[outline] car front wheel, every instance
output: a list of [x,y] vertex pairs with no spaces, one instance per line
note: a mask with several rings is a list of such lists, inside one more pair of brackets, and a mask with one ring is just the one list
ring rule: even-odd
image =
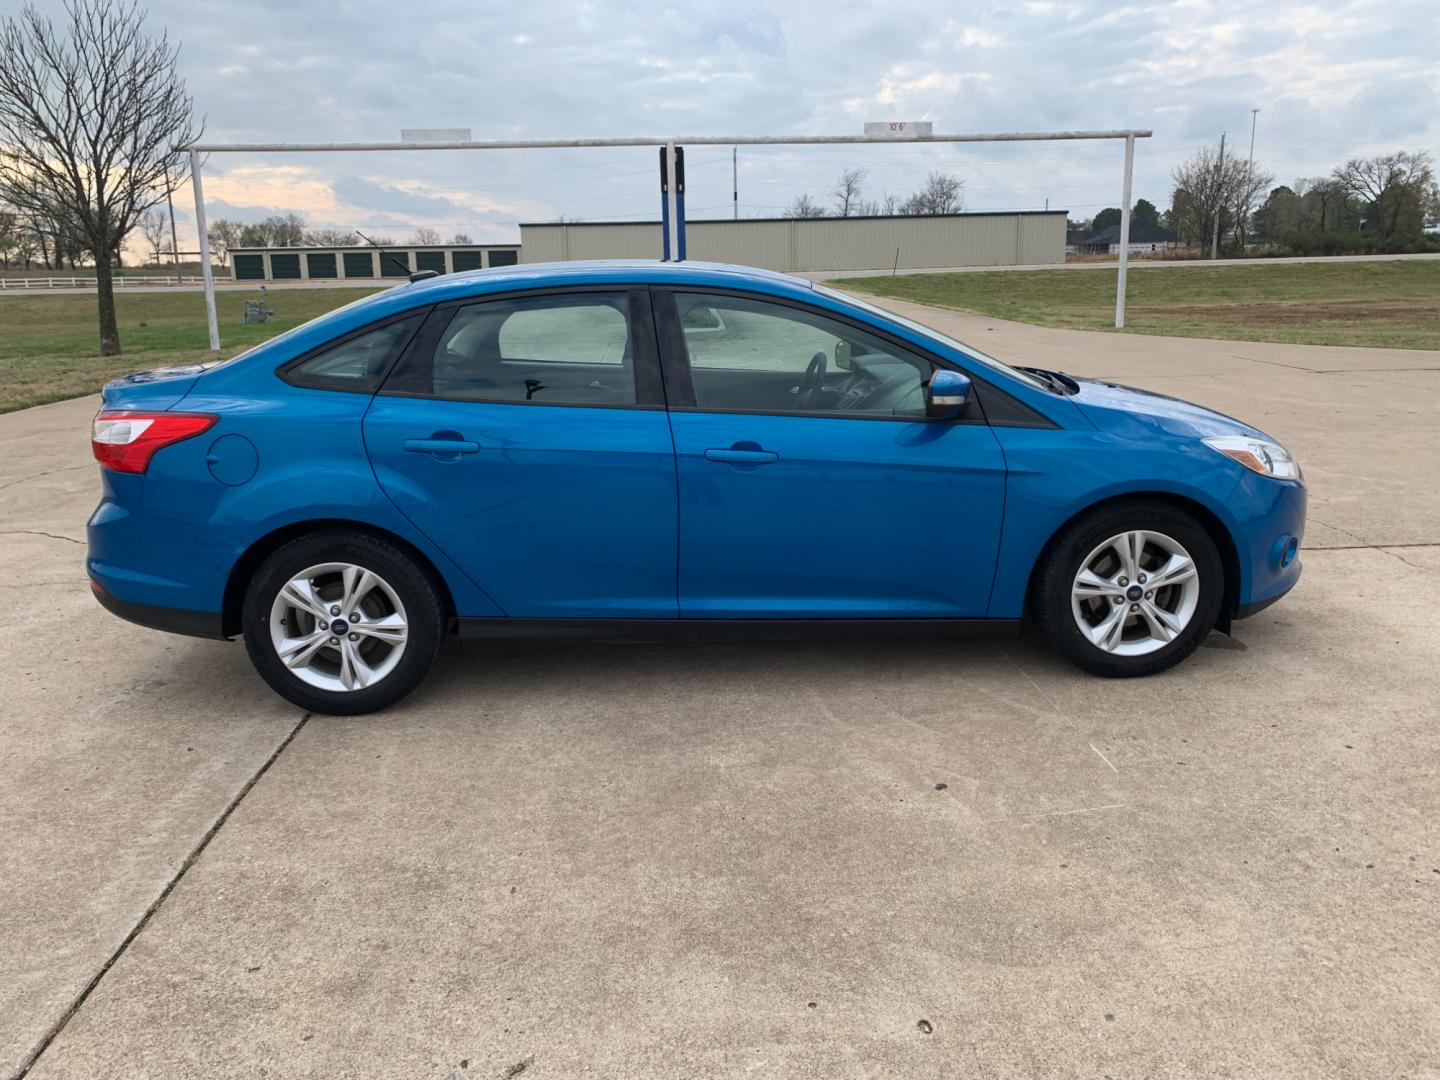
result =
[[442,641],[443,609],[430,577],[408,556],[390,544],[364,533],[328,532],[295,540],[276,551],[262,564],[247,590],[242,616],[246,647],[254,666],[276,692],[303,709],[327,714],[348,715],[374,711],[391,705],[413,690],[431,667]]
[[1162,503],[1137,502],[1104,507],[1078,520],[1055,541],[1043,567],[1036,586],[1036,616],[1043,633],[1056,649],[1086,670],[1108,677],[1144,676],[1166,670],[1190,655],[1214,627],[1224,595],[1223,565],[1213,539],[1188,513]]

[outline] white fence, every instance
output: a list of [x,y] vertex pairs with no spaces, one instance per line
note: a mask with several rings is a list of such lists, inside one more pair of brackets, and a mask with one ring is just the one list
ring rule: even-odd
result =
[[[63,288],[94,288],[97,280],[92,276],[53,277],[40,277],[0,278],[0,289],[13,290]],[[117,275],[112,280],[117,289],[130,286],[142,286],[189,284],[200,284],[204,279],[198,275],[188,275],[178,278],[172,275],[135,276],[131,275],[121,276]]]

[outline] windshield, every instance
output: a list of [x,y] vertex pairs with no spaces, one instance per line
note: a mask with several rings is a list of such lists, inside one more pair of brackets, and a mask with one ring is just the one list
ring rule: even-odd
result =
[[1039,389],[1051,389],[1043,381],[1021,370],[983,353],[968,344],[950,337],[930,327],[863,300],[816,282],[813,287],[815,292],[841,302],[854,306],[902,326],[918,334],[954,349],[982,364]]

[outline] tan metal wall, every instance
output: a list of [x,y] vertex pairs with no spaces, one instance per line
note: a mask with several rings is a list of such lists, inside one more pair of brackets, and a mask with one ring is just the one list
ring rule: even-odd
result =
[[[697,221],[687,227],[687,258],[741,264],[785,271],[812,271],[889,268],[897,263],[900,268],[1064,263],[1066,212],[795,220]],[[657,259],[661,249],[660,224],[652,223],[569,223],[554,225],[521,224],[521,261],[526,263],[613,258]]]

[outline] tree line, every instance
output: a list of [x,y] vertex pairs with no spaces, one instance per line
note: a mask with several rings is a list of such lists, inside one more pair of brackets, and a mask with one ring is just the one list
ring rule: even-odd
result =
[[872,199],[863,199],[863,185],[869,171],[862,168],[843,169],[829,193],[829,206],[806,193],[798,195],[784,211],[784,217],[803,219],[830,217],[921,215],[961,213],[964,209],[963,180],[954,174],[932,171],[918,190],[904,198],[888,193]]
[[1324,176],[1300,179],[1274,187],[1274,176],[1246,160],[1207,146],[1174,168],[1171,205],[1161,221],[1185,243],[1236,255],[1258,246],[1292,254],[1332,254],[1440,249],[1440,241],[1426,235],[1424,227],[1440,218],[1440,196],[1430,155],[1424,151],[1401,151],[1348,160]]

